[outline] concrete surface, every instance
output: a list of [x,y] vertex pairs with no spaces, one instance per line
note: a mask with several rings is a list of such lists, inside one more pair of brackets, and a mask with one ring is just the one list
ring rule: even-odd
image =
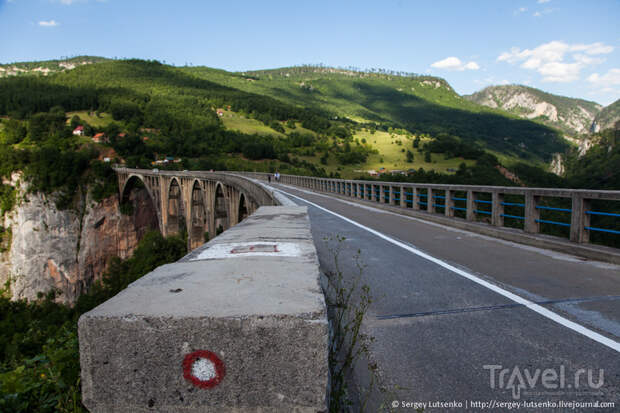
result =
[[[91,412],[260,412],[315,412],[324,410],[328,371],[327,361],[328,331],[324,299],[319,284],[318,262],[305,207],[261,207],[250,217],[176,263],[160,267],[133,283],[124,291],[81,317],[79,321],[80,353],[83,401]],[[211,388],[198,388],[184,376],[183,360],[197,350],[208,350],[220,358],[225,369],[220,382]],[[248,246],[255,242],[258,250],[265,251],[281,242],[296,245],[287,256],[256,255]],[[221,245],[230,246],[236,257],[200,259],[201,253]],[[202,358],[202,365],[191,369],[205,375],[203,379],[208,382],[217,369]]]
[[[620,341],[620,266],[582,259],[574,256],[499,240],[469,232],[439,225],[325,195],[286,186],[273,186],[303,199],[292,198],[300,205],[308,205],[313,234],[323,271],[334,270],[333,257],[324,239],[337,234],[347,238],[339,261],[345,275],[358,273],[353,258],[359,250],[365,267],[362,278],[374,299],[363,327],[365,332],[375,338],[367,358],[376,364],[388,392],[368,391],[369,375],[365,360],[359,360],[353,380],[360,387],[359,398],[370,398],[367,411],[376,411],[397,401],[396,412],[416,410],[402,407],[402,402],[438,402],[458,401],[468,408],[425,408],[424,412],[465,411],[483,411],[472,402],[598,402],[616,402],[615,407],[606,409],[574,408],[522,408],[518,411],[617,411],[620,401],[620,360],[618,352],[541,315],[430,261],[396,246],[369,232],[312,205],[308,201],[362,224],[524,298],[541,303],[545,308],[616,341]],[[604,380],[600,388],[589,388],[583,380],[580,388],[547,388],[539,381],[522,389],[509,384],[507,375],[502,386],[491,387],[490,374],[484,365],[500,365],[513,371],[514,367],[534,373],[536,369],[565,370],[566,382],[572,386],[575,375],[581,368],[592,372],[598,381],[599,370],[603,370]],[[487,407],[485,411],[508,411],[505,409]],[[515,398],[513,391],[519,391],[519,398]]]

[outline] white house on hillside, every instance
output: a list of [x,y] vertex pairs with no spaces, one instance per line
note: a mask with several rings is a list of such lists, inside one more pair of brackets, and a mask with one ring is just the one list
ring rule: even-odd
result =
[[79,136],[83,136],[84,134],[84,128],[81,124],[80,126],[77,126],[73,131],[73,135]]

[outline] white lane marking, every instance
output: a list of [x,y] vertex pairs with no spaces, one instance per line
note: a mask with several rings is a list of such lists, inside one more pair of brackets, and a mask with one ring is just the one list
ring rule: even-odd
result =
[[469,237],[479,238],[497,243],[547,256],[554,259],[571,262],[578,263],[582,265],[591,266],[602,269],[620,271],[620,265],[600,261],[590,260],[585,261],[576,256],[554,251],[522,244],[502,239],[492,237],[430,221],[396,212],[384,210],[371,206],[331,196],[327,194],[315,192],[301,188],[294,187],[290,185],[280,184],[281,186],[307,194],[321,197],[340,202],[344,204],[371,211],[378,213],[390,215],[432,226],[448,231],[464,234]]
[[382,233],[372,229],[341,215],[300,197],[281,190],[277,189],[287,195],[307,203],[321,210],[340,218],[349,223],[367,231],[389,242],[451,271],[499,294],[515,302],[523,305],[533,311],[549,319],[608,347],[620,353],[620,343],[615,341],[555,313],[520,296],[503,289],[472,274],[451,265],[441,260],[427,254],[419,250],[394,239]]

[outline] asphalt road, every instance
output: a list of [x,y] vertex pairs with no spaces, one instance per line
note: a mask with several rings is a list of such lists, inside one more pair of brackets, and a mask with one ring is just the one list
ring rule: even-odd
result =
[[[376,363],[387,392],[365,391],[370,376],[358,365],[355,376],[362,397],[370,395],[367,411],[378,411],[382,405],[395,411],[415,411],[414,402],[426,412],[455,411],[620,411],[620,267],[515,244],[429,223],[321,194],[274,184],[298,204],[308,206],[313,235],[323,270],[327,272],[334,270],[333,253],[334,241],[326,242],[327,237],[344,236],[340,261],[347,278],[356,273],[354,257],[359,249],[365,267],[361,275],[362,283],[368,285],[374,300],[364,322],[364,331],[373,336],[369,358]],[[614,407],[565,404],[572,403],[615,403]]]

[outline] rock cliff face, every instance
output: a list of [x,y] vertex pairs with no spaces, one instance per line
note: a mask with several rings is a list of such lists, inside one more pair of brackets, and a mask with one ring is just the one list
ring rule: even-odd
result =
[[593,102],[550,94],[537,89],[519,85],[507,85],[505,86],[492,86],[470,95],[463,97],[482,105],[507,111],[523,118],[540,120],[549,126],[557,128],[570,135],[580,135],[589,133],[595,118],[603,106]]
[[41,194],[22,194],[22,199],[14,209],[5,215],[2,226],[10,231],[11,238],[0,258],[0,282],[4,283],[11,277],[11,294],[14,299],[36,299],[39,292],[46,292],[55,287],[61,291],[60,301],[71,303],[95,281],[101,277],[110,258],[114,256],[125,258],[130,255],[141,237],[149,230],[157,227],[157,219],[147,193],[143,190],[132,192],[133,216],[121,215],[118,196],[112,196],[96,204],[89,196],[83,197],[77,202],[77,209],[59,211],[51,198]]
[[564,160],[561,153],[555,153],[551,162],[550,169],[551,172],[559,176],[563,176],[565,172],[565,169]]

